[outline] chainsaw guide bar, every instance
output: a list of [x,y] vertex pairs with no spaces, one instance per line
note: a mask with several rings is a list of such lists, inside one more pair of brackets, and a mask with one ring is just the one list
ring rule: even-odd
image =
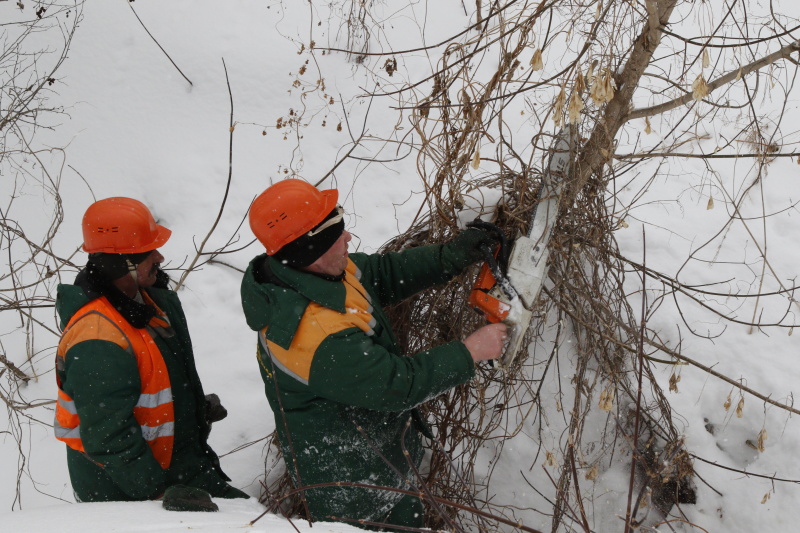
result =
[[470,296],[470,304],[484,314],[490,322],[502,322],[507,324],[510,330],[508,343],[498,361],[500,368],[507,369],[520,351],[522,342],[532,319],[532,311],[547,277],[549,252],[548,245],[557,220],[562,193],[569,178],[569,172],[575,146],[572,128],[567,126],[558,133],[550,149],[550,159],[543,175],[530,223],[528,235],[517,238],[510,254],[506,271],[502,272],[494,263],[490,269],[488,259],[481,269]]

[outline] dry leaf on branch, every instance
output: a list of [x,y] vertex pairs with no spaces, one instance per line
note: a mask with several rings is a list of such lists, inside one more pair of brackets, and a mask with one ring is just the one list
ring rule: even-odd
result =
[[574,90],[578,93],[583,93],[586,89],[586,83],[584,77],[580,68],[579,67],[575,80],[575,86]]
[[530,62],[531,67],[533,71],[538,71],[543,69],[543,64],[542,53],[541,49],[537,48],[534,53],[532,58]]
[[600,105],[613,99],[616,87],[616,84],[609,69],[604,69],[603,73],[594,77],[591,86],[590,95],[593,101],[596,105]]
[[555,125],[559,127],[563,125],[563,120],[564,108],[566,101],[566,96],[564,88],[562,87],[556,99],[554,104],[553,115],[553,120]]
[[766,428],[762,428],[758,435],[757,440],[757,447],[758,451],[763,453],[765,450],[765,442],[768,437]]
[[558,466],[557,462],[553,453],[547,450],[546,455],[546,466],[554,467]]
[[615,394],[614,389],[607,387],[601,392],[598,406],[602,410],[606,412],[610,412],[613,407],[613,402]]
[[709,89],[706,80],[701,73],[692,84],[692,94],[693,98],[697,101],[701,100],[709,94]]
[[478,149],[477,148],[473,156],[471,164],[472,168],[476,170],[479,168],[480,164],[480,150]]
[[580,114],[584,107],[583,101],[578,91],[574,91],[571,97],[568,108],[569,122],[571,124],[577,124],[580,120]]
[[669,388],[670,392],[675,392],[675,393],[679,392],[677,384],[679,383],[681,379],[680,375],[673,373],[670,378],[669,381]]

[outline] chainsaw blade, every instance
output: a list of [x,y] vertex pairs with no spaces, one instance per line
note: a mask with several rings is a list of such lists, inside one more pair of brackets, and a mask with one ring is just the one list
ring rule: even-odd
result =
[[521,344],[532,318],[532,311],[547,277],[547,272],[549,253],[548,245],[556,223],[562,194],[567,181],[570,164],[573,154],[573,135],[571,127],[567,126],[558,133],[552,147],[548,167],[543,176],[541,187],[537,196],[538,202],[533,212],[528,235],[519,237],[515,242],[510,257],[507,272],[507,277],[519,297],[508,303],[513,307],[505,321],[511,328],[510,339],[506,349],[500,359],[500,368],[507,368],[513,361],[521,348]]

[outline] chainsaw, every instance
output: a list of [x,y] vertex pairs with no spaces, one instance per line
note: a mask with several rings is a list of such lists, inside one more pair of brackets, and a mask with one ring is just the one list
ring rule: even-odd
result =
[[562,193],[567,180],[574,149],[574,135],[568,125],[558,133],[550,150],[550,158],[537,194],[537,203],[533,211],[528,235],[516,238],[509,254],[507,240],[501,230],[492,224],[476,220],[469,224],[496,233],[500,242],[496,249],[486,246],[482,250],[486,260],[479,272],[469,298],[470,305],[485,315],[488,321],[494,323],[503,322],[509,326],[509,339],[498,362],[501,368],[507,369],[520,349],[524,337],[532,318],[532,310],[547,276],[548,244],[556,222]]

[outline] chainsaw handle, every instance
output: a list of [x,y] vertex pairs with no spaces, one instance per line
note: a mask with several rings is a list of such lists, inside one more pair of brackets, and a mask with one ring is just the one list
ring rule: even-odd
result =
[[498,263],[491,248],[484,243],[480,248],[484,255],[487,264],[496,282],[506,296],[511,300],[515,299],[517,296],[517,292],[512,285],[507,276]]
[[[479,218],[478,218],[466,224],[467,227],[479,229],[494,235],[500,244],[500,248],[497,257],[498,261],[504,273],[507,269],[510,254],[510,248],[508,240],[503,230],[498,226],[492,223],[483,221]],[[483,245],[480,250],[483,251],[483,246]],[[494,258],[494,254],[492,250],[492,255]],[[483,255],[486,256],[485,250]]]

